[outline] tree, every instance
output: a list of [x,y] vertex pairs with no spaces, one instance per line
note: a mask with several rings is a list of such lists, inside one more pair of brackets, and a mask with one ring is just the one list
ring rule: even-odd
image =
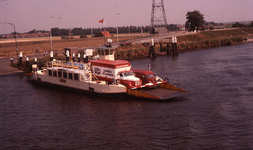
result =
[[52,32],[52,36],[60,36],[61,34],[61,33],[59,28],[52,28],[51,31]]
[[73,30],[73,35],[82,35],[83,33],[83,29],[81,28],[73,28],[72,32]]
[[68,36],[69,34],[69,29],[60,29],[60,35],[63,35]]
[[237,28],[235,27],[241,27],[239,28],[244,27],[244,25],[238,22],[237,22],[231,26],[233,27]]
[[249,26],[252,27],[253,27],[253,21],[252,21]]
[[189,28],[190,31],[194,31],[195,29],[197,30],[204,29],[204,26],[203,26],[205,22],[203,14],[202,15],[199,11],[195,10],[196,11],[189,12],[191,11],[187,12],[186,17],[187,20],[186,24],[186,28]]

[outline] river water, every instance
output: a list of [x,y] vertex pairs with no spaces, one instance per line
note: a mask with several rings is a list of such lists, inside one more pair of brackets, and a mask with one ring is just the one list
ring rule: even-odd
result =
[[163,78],[169,78],[171,84],[191,91],[187,95],[170,100],[164,101],[155,101],[132,98],[104,98],[51,88],[45,87],[30,83],[23,74],[16,74],[0,76],[0,127],[1,131],[0,138],[0,149],[121,149],[233,149],[253,149],[253,61],[253,42],[248,44],[229,46],[181,53],[176,56],[163,56],[152,59],[144,58],[130,61],[133,68],[148,69],[148,64],[150,64],[153,71]]

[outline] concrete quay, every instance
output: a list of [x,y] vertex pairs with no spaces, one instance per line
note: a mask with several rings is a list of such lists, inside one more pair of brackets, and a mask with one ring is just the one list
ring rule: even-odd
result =
[[[24,72],[24,71],[17,68],[12,67],[10,66],[11,60],[11,58],[0,58],[0,76],[5,75],[11,74],[15,73]],[[43,57],[43,54],[35,54],[37,55],[32,55],[28,56],[29,60],[36,58],[34,57],[38,58]],[[13,63],[17,62],[17,58],[13,58]],[[25,57],[23,57],[23,60],[25,60]]]

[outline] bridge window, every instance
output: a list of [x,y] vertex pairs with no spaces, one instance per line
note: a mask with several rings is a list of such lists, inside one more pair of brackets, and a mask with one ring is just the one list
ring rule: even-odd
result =
[[98,50],[99,55],[104,55],[103,50]]
[[113,50],[110,50],[110,55],[113,55]]

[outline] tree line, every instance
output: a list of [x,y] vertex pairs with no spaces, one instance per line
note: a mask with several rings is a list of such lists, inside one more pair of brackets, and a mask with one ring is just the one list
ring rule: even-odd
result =
[[[94,35],[100,32],[105,30],[110,32],[112,34],[116,34],[117,32],[117,28],[115,27],[96,28],[81,28],[65,29],[61,29],[57,27],[51,29],[52,35],[53,36],[60,36],[64,35],[66,36],[70,34],[71,32],[71,35],[91,35],[91,31],[93,35]],[[142,33],[149,32],[150,32],[150,26],[124,26],[122,27],[118,27],[118,33],[139,33],[144,32]],[[171,24],[166,27],[169,31],[173,31],[178,30],[176,24]]]

